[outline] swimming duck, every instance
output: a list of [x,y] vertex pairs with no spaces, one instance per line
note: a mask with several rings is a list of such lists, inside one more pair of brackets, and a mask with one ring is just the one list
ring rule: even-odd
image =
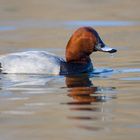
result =
[[90,54],[93,52],[100,51],[105,52],[114,53],[118,50],[109,47],[104,44],[96,30],[91,27],[81,27],[74,32],[69,41],[66,47],[66,53],[65,51],[66,59],[66,60],[51,53],[49,53],[45,51],[32,51],[13,53],[9,54],[0,56],[0,72],[3,73],[22,73],[27,74],[31,73],[36,74],[59,74],[61,75],[72,74],[87,73],[92,71],[93,70],[93,66],[90,58]]

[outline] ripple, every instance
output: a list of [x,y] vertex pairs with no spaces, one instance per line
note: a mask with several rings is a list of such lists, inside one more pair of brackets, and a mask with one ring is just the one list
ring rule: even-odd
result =
[[16,115],[31,115],[35,113],[31,111],[21,111],[11,110],[9,111],[3,111],[2,114]]
[[11,101],[20,100],[28,100],[30,98],[28,97],[11,97],[13,98],[8,98],[5,100],[13,100]]
[[139,73],[140,72],[140,68],[126,68],[118,70],[119,72],[126,73],[137,73],[138,72]]
[[67,118],[77,120],[98,120],[98,117],[94,117],[84,116],[70,116]]
[[24,105],[26,106],[44,106],[48,104],[39,102],[37,103],[28,103]]
[[96,126],[92,126],[82,125],[78,125],[78,127],[89,131],[98,131],[103,130],[103,128]]
[[97,26],[108,27],[112,27],[127,26],[131,26],[140,25],[140,23],[139,22],[131,21],[94,21],[90,20],[92,21],[69,21],[65,22],[66,25],[72,27],[73,27],[77,26],[75,27],[80,26],[95,26],[93,27]]
[[65,28],[63,27],[69,28],[73,28],[82,26],[86,26],[103,27],[113,27],[130,26],[139,26],[140,24],[140,22],[136,21],[118,21],[102,20],[76,20],[68,21],[52,20],[39,20],[41,21],[28,19],[24,20],[20,20],[16,21],[11,20],[7,21],[2,21],[2,25],[8,25],[6,26],[0,26],[0,31],[3,31],[12,30],[24,28],[42,28],[40,29],[45,28]]
[[12,26],[0,26],[0,31],[9,31],[16,30],[16,27]]
[[129,77],[125,78],[120,78],[120,80],[129,81],[140,81],[140,77]]
[[99,110],[100,109],[96,107],[92,108],[94,107],[90,108],[92,107],[76,107],[74,108],[70,108],[70,110],[74,111],[72,110],[77,111],[87,111],[90,112],[88,111],[93,112],[98,112]]

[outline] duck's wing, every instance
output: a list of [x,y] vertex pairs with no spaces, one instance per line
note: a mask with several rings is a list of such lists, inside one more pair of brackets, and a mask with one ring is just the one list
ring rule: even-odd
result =
[[49,53],[45,51],[27,51],[29,52],[24,52],[14,53],[6,55],[1,56],[0,59],[1,68],[2,73],[29,73],[46,74],[59,74],[60,70],[60,62],[64,60],[63,59],[53,54]]

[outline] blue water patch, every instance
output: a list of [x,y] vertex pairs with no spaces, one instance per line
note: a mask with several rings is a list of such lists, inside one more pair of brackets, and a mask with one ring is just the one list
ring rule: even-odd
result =
[[97,68],[95,69],[94,69],[92,73],[95,74],[100,74],[104,73],[113,72],[113,69],[109,68]]
[[63,23],[67,26],[73,27],[82,26],[97,26],[108,27],[112,27],[127,26],[133,26],[140,25],[140,22],[130,21],[68,21]]
[[0,26],[0,31],[9,31],[16,30],[16,27],[12,26]]
[[116,70],[116,73],[140,73],[140,68],[123,68],[125,69],[120,69]]
[[120,78],[120,80],[131,81],[140,81],[140,77],[129,77],[125,78]]
[[99,77],[106,78],[112,76],[113,73],[114,75],[114,70],[110,68],[94,68],[94,70],[93,71],[89,73],[89,77],[91,78],[92,77]]
[[[15,21],[9,20],[11,21],[3,21],[3,23],[0,27],[0,31],[10,31],[23,28],[31,28],[29,29],[34,28],[64,28],[64,27],[67,28],[75,28],[83,26],[87,26],[102,27],[113,27],[130,26],[139,26],[140,24],[140,22],[136,21],[119,21],[103,20],[99,20],[101,21],[95,20],[84,20],[86,21],[82,20],[65,21],[57,20],[38,20],[40,21],[36,20],[27,19],[25,20],[21,20]],[[3,25],[8,25],[6,26]]]
[[[95,76],[102,77],[109,77],[113,75],[113,74],[117,74],[130,73],[140,73],[140,68],[132,68],[118,69],[104,68],[96,68],[88,75],[91,77],[97,77]],[[129,80],[136,81],[140,81],[140,77],[128,77],[126,78],[121,78],[121,80]]]

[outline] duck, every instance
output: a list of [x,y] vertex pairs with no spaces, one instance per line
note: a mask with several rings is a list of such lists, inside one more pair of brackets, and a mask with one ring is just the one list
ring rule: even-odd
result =
[[76,30],[72,35],[69,40],[66,46],[65,57],[65,59],[53,54],[46,51],[31,51],[19,52],[11,53],[3,55],[0,56],[0,73],[9,74],[7,73],[16,74],[46,74],[65,75],[87,73],[91,72],[94,68],[92,62],[90,58],[90,55],[94,52],[100,51],[103,52],[113,53],[117,52],[117,50],[113,48],[108,47],[102,40],[97,32],[94,28],[90,27],[86,26],[88,27],[81,27]]

